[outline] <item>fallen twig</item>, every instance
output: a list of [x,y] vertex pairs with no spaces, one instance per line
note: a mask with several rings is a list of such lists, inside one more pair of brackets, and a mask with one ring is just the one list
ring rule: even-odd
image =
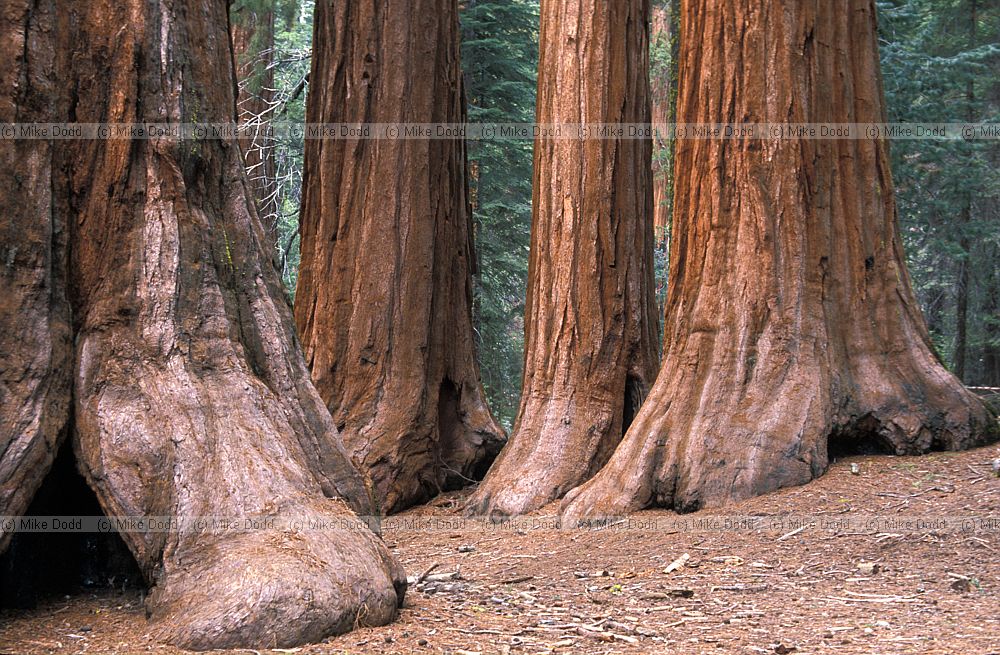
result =
[[805,525],[797,529],[787,533],[778,538],[777,541],[780,542],[784,541],[804,531],[808,526]]
[[440,564],[439,562],[435,562],[416,578],[415,584],[419,584],[425,580],[429,574],[437,568]]
[[500,581],[503,584],[516,584],[533,580],[535,576],[531,575],[527,575]]

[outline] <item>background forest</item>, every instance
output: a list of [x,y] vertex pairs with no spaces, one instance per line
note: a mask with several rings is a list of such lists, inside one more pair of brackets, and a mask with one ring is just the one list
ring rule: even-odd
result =
[[[1000,483],[1000,430],[988,403],[1000,399],[1000,64],[1000,0],[855,0],[844,2],[649,0],[5,0],[0,26],[0,143],[0,587],[0,653],[239,648],[399,652],[608,652],[615,649],[708,652],[992,652],[1000,585],[996,501]],[[959,124],[976,139],[828,138],[820,131],[729,139],[703,126],[741,121],[756,124]],[[422,128],[379,133],[375,125],[471,123],[559,125],[537,139],[471,140]],[[699,124],[695,138],[629,133],[622,125]],[[178,126],[230,124],[235,112],[243,128],[234,138]],[[576,123],[602,128],[576,138]]]
[[[968,385],[1000,387],[1000,141],[942,141],[894,140],[891,151],[901,230],[914,286],[942,361]],[[879,2],[881,59],[889,122],[999,122],[1000,109],[1000,4],[981,0],[886,0]],[[532,142],[511,140],[469,143],[470,181],[476,234],[475,325],[482,380],[494,414],[509,431],[515,417],[520,393],[523,341],[523,318],[531,219]],[[465,0],[461,6],[462,57],[469,122],[531,122],[534,116],[538,31],[538,0]],[[232,21],[258,28],[264,15],[274,28],[255,30],[241,59],[241,121],[303,122],[311,51],[313,0],[240,0],[233,5]],[[273,202],[263,203],[265,219],[275,230],[275,258],[289,293],[294,296],[298,264],[298,232],[304,143],[287,137],[253,144],[274,165],[251,167],[251,178],[271,177]],[[676,35],[670,33],[671,2],[659,0],[653,3],[663,19],[654,22],[650,57],[653,98],[669,116]],[[669,206],[662,207],[667,222],[659,230],[656,253],[657,295],[661,308],[666,288]],[[670,198],[670,143],[654,144],[654,172]]]

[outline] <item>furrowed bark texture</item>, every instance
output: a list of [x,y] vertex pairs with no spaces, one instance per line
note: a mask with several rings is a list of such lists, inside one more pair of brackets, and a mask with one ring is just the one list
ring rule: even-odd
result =
[[[536,139],[532,234],[526,314],[526,352],[521,403],[511,440],[467,506],[468,512],[514,515],[530,511],[558,498],[596,472],[610,455],[655,376],[657,364],[652,254],[651,141],[640,139],[544,139]],[[542,0],[537,115],[538,123],[649,123],[648,34],[649,1]]]
[[[294,325],[267,253],[237,143],[231,142],[162,139],[63,141],[53,155],[53,198],[63,198],[69,232],[68,291],[75,333],[73,436],[78,465],[108,515],[204,517],[348,517],[373,510],[362,475],[352,465],[295,344]],[[378,538],[367,530],[289,532],[259,530],[242,532],[130,532],[122,535],[154,589],[146,601],[156,636],[192,649],[296,645],[363,624],[382,624],[394,618],[405,584],[404,573]],[[234,118],[233,68],[224,0],[97,0],[64,9],[55,42],[66,47],[65,63],[48,80],[71,93],[68,118],[81,122],[145,123],[228,122]],[[39,250],[37,268],[45,261],[39,239],[25,237],[45,213],[21,213],[19,241]],[[46,352],[32,342],[16,348]],[[31,475],[43,476],[41,463]]]
[[[0,321],[0,515],[22,515],[52,464],[69,417],[72,349],[69,306],[65,287],[66,224],[53,195],[52,145],[44,140],[0,140]],[[51,1],[10,0],[0,12],[0,66],[0,122],[53,121],[60,107],[53,71],[57,64],[53,39],[55,17]],[[0,532],[0,553],[6,548],[12,533]]]
[[[565,499],[562,512],[567,519],[621,514],[653,504],[688,511],[807,482],[826,471],[832,454],[867,452],[910,454],[975,446],[995,435],[996,425],[983,406],[932,354],[927,332],[912,291],[900,243],[886,141],[785,139],[779,140],[678,140],[674,226],[664,348],[665,362],[650,397],[605,469]],[[710,123],[759,122],[881,122],[884,116],[873,0],[849,0],[845,3],[787,3],[776,0],[682,1],[679,121]]]
[[[391,513],[482,476],[501,447],[504,435],[487,408],[476,364],[471,320],[472,226],[467,194],[464,143],[457,139],[369,140],[306,140],[301,267],[295,305],[297,323],[314,380],[356,462],[371,475],[384,511]],[[334,3],[322,0],[316,6],[314,49],[307,113],[309,122],[388,123],[456,123],[464,120],[456,0],[356,0]]]

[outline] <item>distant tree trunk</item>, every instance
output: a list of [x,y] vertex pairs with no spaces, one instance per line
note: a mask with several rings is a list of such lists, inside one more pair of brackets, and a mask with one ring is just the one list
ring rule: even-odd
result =
[[[971,256],[971,243],[967,236],[962,236],[959,241],[959,246],[963,253],[962,258],[958,263],[959,267],[958,275],[955,286],[956,306],[955,343],[953,357],[953,368],[955,376],[962,380],[966,379],[966,365],[968,346],[968,316]],[[966,230],[971,219],[971,199],[960,211],[959,230]]]
[[982,384],[986,386],[1000,387],[1000,273],[997,268],[1000,257],[1000,248],[993,247],[990,259],[993,263],[994,269],[988,279],[987,299],[984,313],[985,327],[984,367]]
[[[659,128],[658,135],[654,142],[653,171],[653,223],[656,247],[665,252],[669,247],[670,208],[671,170],[672,159],[669,155],[670,151],[669,125],[673,122],[673,112],[672,101],[675,84],[671,72],[675,67],[672,62],[670,66],[657,66],[655,76],[651,76],[651,93],[652,123]],[[655,4],[652,9],[651,37],[658,49],[670,49],[675,39],[675,35],[671,25],[670,8],[665,4]]]
[[[996,425],[980,401],[936,360],[910,286],[898,233],[887,142],[883,140],[679,140],[664,367],[642,410],[606,468],[564,500],[564,518],[611,516],[654,504],[688,511],[807,482],[823,473],[834,456],[863,452],[910,454],[980,445],[996,434]],[[684,0],[681,13],[683,32],[678,120],[687,123],[882,122],[884,116],[873,0],[847,0],[843,3],[789,3],[778,0]]]
[[[935,286],[924,292],[925,297],[921,299],[924,309],[923,313],[929,333],[932,337],[940,335],[944,332],[946,295],[944,291]],[[951,263],[949,258],[941,257],[939,261],[942,267],[946,267]],[[944,362],[944,357],[934,346],[939,358]],[[935,225],[936,221],[932,216],[931,221],[931,230]]]
[[[264,239],[236,142],[157,140],[73,140],[50,150],[42,141],[2,145],[3,174],[28,185],[3,201],[16,204],[0,218],[1,229],[11,237],[6,275],[18,278],[12,303],[28,310],[15,316],[3,305],[2,362],[23,362],[24,375],[0,406],[0,426],[17,423],[29,455],[3,450],[4,513],[18,509],[48,471],[54,437],[66,415],[65,374],[72,373],[74,449],[79,467],[106,512],[115,516],[335,518],[373,510],[362,476],[353,468],[295,344],[294,327],[275,272],[263,254]],[[367,530],[285,532],[267,529],[241,532],[127,532],[122,535],[153,588],[147,602],[155,635],[180,646],[196,649],[293,645],[393,618],[405,584],[402,570],[376,536]],[[234,120],[233,73],[225,0],[93,0],[52,14],[52,4],[12,0],[22,6],[0,16],[0,48],[15,47],[23,78],[3,76],[0,112],[26,122],[48,113],[40,97],[60,93],[61,118],[83,122],[143,123],[226,122]],[[75,359],[67,363],[66,297],[73,311]],[[9,499],[7,481],[20,479],[25,491]]]
[[[638,408],[657,370],[652,254],[651,140],[633,139],[560,139],[536,139],[532,233],[526,313],[526,353],[521,404],[511,440],[470,502],[466,511],[512,515],[527,512],[558,498],[597,471],[609,457]],[[650,118],[648,68],[649,0],[542,0],[537,115],[539,123],[648,123]]]
[[[64,438],[71,403],[72,345],[70,309],[66,294],[66,233],[65,198],[53,197],[53,144],[46,140],[0,141],[0,351],[0,515],[20,515],[26,510],[54,459],[59,444]],[[0,79],[0,122],[54,122],[65,108],[64,88],[52,73],[56,63],[54,26],[56,21],[54,0],[8,0],[0,16]],[[0,531],[0,553],[8,546],[12,532]]]
[[[301,265],[295,306],[298,326],[315,382],[356,461],[370,473],[385,512],[397,511],[483,475],[505,438],[486,405],[475,358],[471,310],[471,276],[474,267],[471,214],[468,198],[464,141],[437,139],[383,141],[363,140],[306,140]],[[334,3],[322,0],[316,6],[314,48],[307,116],[310,123],[462,122],[465,116],[459,55],[457,0],[354,0]]]
[[[966,195],[960,214],[960,220],[958,228],[960,234],[959,245],[962,255],[959,265],[959,272],[956,284],[956,333],[953,364],[955,375],[961,380],[966,380],[966,364],[968,348],[968,313],[971,277],[971,243],[967,232],[972,219],[973,198],[970,190]],[[969,48],[977,47],[978,19],[978,11],[977,0],[970,0],[968,4],[969,8]],[[971,123],[976,122],[974,80],[970,77],[966,84],[966,120]]]
[[277,251],[279,210],[278,206],[274,141],[267,135],[274,109],[274,71],[272,67],[275,41],[275,11],[255,11],[251,5],[238,2],[231,6],[231,35],[236,66],[236,78],[239,91],[237,98],[237,118],[241,125],[259,128],[260,134],[254,138],[241,138],[240,143],[259,215],[266,231],[271,258],[277,258]]

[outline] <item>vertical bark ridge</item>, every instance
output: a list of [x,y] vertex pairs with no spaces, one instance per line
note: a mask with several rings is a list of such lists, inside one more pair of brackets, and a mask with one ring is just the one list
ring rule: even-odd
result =
[[[302,259],[295,315],[315,383],[357,461],[371,476],[385,512],[396,511],[481,476],[502,445],[504,435],[486,407],[475,358],[471,319],[472,225],[466,183],[464,142],[446,139],[379,141],[363,139],[307,141],[302,222]],[[307,110],[310,122],[459,123],[465,120],[458,46],[458,10],[456,0],[422,0],[410,4],[381,0],[354,0],[340,3],[318,2],[311,93]],[[442,397],[442,388],[453,388],[457,398]]]
[[[984,407],[936,359],[911,289],[898,234],[887,147],[885,140],[728,140],[678,141],[676,169],[675,222],[664,345],[665,363],[648,399],[619,447],[601,473],[568,495],[562,509],[568,521],[587,516],[609,516],[655,504],[687,511],[806,482],[826,471],[831,457],[850,452],[918,453],[975,446],[995,436],[997,426]],[[852,0],[845,6],[728,0],[720,4],[689,0],[682,4],[682,52],[678,114],[680,122],[882,122],[883,116],[873,1]],[[743,25],[740,36],[727,31],[727,25]]]
[[[511,440],[467,507],[467,511],[494,514],[521,514],[556,499],[600,469],[622,436],[628,383],[643,392],[651,383],[657,367],[652,248],[651,142],[613,138],[579,140],[542,138],[535,143],[532,239],[525,321],[525,364],[521,404]],[[608,3],[585,0],[549,0],[542,2],[537,117],[538,123],[648,123],[650,118],[648,77],[648,0]]]
[[[69,305],[66,296],[65,262],[66,224],[60,209],[63,202],[53,192],[52,143],[41,140],[0,140],[0,277],[0,409],[0,515],[22,515],[52,464],[69,419],[72,348]],[[0,59],[7,63],[0,72],[0,122],[52,121],[64,106],[66,96],[55,82],[54,71],[58,64],[53,36],[57,18],[50,0],[12,0],[0,14]],[[12,533],[0,534],[0,552],[5,549]]]
[[[294,324],[269,257],[236,141],[152,139],[66,140],[55,150],[42,141],[0,143],[1,156],[34,154],[4,167],[3,176],[29,177],[32,184],[0,225],[28,258],[16,272],[33,278],[17,302],[38,305],[35,314],[11,320],[4,305],[4,326],[29,318],[35,328],[21,344],[2,341],[5,362],[33,357],[29,383],[14,388],[38,399],[29,447],[42,438],[47,444],[65,417],[69,394],[62,377],[73,380],[73,445],[79,469],[110,516],[342,519],[374,511],[363,476],[353,467],[295,343]],[[146,602],[156,636],[191,649],[293,646],[362,625],[392,621],[406,584],[402,569],[378,538],[368,530],[129,531],[121,534],[153,588]],[[23,105],[19,120],[139,123],[231,122],[234,117],[233,68],[224,0],[165,0],[161,2],[97,0],[47,13],[32,32],[28,52],[42,61],[53,51],[56,65],[33,65],[21,90],[3,82],[0,107],[5,119],[18,92],[58,98],[59,107]],[[49,455],[11,460],[8,449],[0,463],[6,472],[11,461],[27,495],[44,476]],[[19,26],[4,22],[4,47],[19,39]],[[3,396],[3,427],[11,416],[22,423]],[[71,305],[75,354],[66,326]],[[72,92],[48,95],[55,84]],[[60,292],[62,270],[67,272],[66,293]]]

